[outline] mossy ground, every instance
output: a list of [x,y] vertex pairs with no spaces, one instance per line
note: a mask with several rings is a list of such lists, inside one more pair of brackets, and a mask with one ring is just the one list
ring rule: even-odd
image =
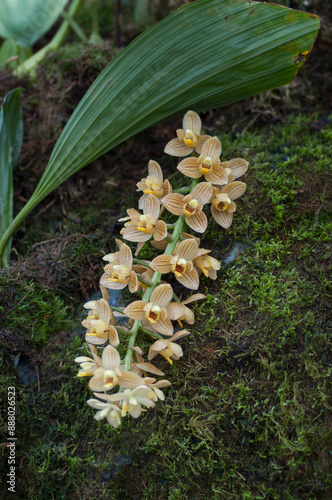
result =
[[[243,180],[248,184],[247,194],[238,201],[233,225],[225,232],[212,220],[201,244],[222,262],[235,247],[239,250],[234,260],[220,269],[216,282],[202,278],[200,290],[208,299],[193,306],[197,318],[190,335],[181,342],[185,356],[171,367],[165,361],[158,364],[173,384],[166,392],[166,400],[137,420],[127,419],[119,430],[93,420],[93,410],[85,404],[91,396],[86,379],[77,379],[74,358],[86,351],[80,324],[82,305],[98,288],[103,255],[115,249],[114,241],[122,226],[117,220],[129,206],[136,205],[135,182],[145,174],[149,158],[159,161],[175,185],[181,177],[175,173],[176,161],[163,155],[163,147],[180,123],[162,123],[138,135],[72,177],[34,211],[14,239],[12,267],[1,275],[1,399],[7,411],[7,386],[16,386],[17,470],[17,498],[28,499],[195,499],[308,500],[329,498],[331,490],[331,403],[329,396],[332,285],[330,279],[332,115],[325,111],[332,93],[325,93],[325,105],[303,104],[309,92],[324,102],[309,78],[299,79],[292,86],[202,116],[209,134],[218,134],[223,144],[223,158],[246,157],[251,167]],[[16,173],[16,198],[22,203],[31,193],[61,125],[54,117],[66,116],[110,54],[102,48],[97,59],[95,50],[81,45],[65,56],[58,72],[47,62],[40,68],[42,79],[27,90],[26,116],[32,118],[25,137],[23,158]],[[2,493],[6,500],[7,447],[2,446],[1,459]],[[42,127],[52,127],[36,157],[31,148],[37,137],[45,137]],[[42,112],[55,94],[60,98],[54,115]],[[72,67],[89,67],[87,80],[79,80]],[[20,362],[30,368],[30,378],[23,378]],[[72,82],[81,82],[72,96],[69,89]],[[45,96],[33,115],[31,111],[39,100],[38,96]],[[6,437],[6,419],[1,420],[1,431]]]

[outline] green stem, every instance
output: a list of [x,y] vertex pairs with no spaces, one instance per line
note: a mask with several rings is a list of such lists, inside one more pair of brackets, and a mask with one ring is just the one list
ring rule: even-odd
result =
[[[49,51],[56,50],[63,44],[70,32],[70,25],[68,21],[64,21],[50,42],[22,64],[16,68],[13,72],[15,76],[20,76],[27,73],[33,73],[33,72],[41,61]],[[84,0],[73,0],[68,11],[68,15],[72,18],[76,15],[84,4]]]
[[123,313],[124,308],[123,310],[123,308],[119,308],[117,307],[112,305],[111,307],[112,309],[113,310],[117,312]]
[[186,187],[179,188],[174,190],[174,193],[186,194],[190,192],[191,191],[191,187],[189,186],[184,186]]
[[86,42],[88,41],[86,36],[83,30],[82,29],[74,19],[65,11],[64,10],[61,14],[61,15],[69,24],[78,37],[82,42]]
[[151,267],[145,262],[139,259],[138,260],[135,256],[135,258],[133,258],[133,262],[136,264],[139,264],[143,266],[144,267],[151,269]]
[[90,37],[89,42],[95,44],[102,44],[103,40],[100,34],[99,25],[99,18],[98,13],[97,2],[91,2],[90,5],[90,10],[92,22],[92,29]]
[[152,286],[151,283],[149,283],[145,281],[139,276],[138,275],[138,280],[143,284],[148,287],[151,287]]
[[[178,218],[178,219],[174,226],[174,230],[172,236],[172,240],[168,244],[164,254],[172,255],[176,245],[183,231],[186,224],[184,214]],[[136,341],[136,337],[139,329],[142,328],[141,320],[135,320],[134,324],[131,331],[132,335],[129,340],[127,353],[126,353],[124,370],[126,371],[130,370],[132,357],[132,347],[134,347]],[[156,286],[160,284],[161,278],[161,273],[155,272],[152,278],[150,287],[148,287],[143,296],[142,301],[149,302],[152,293]],[[194,179],[191,185],[191,191],[199,181]]]
[[153,338],[162,339],[164,338],[159,334],[155,332],[152,332],[141,326],[140,327],[139,329],[143,332],[153,337]]

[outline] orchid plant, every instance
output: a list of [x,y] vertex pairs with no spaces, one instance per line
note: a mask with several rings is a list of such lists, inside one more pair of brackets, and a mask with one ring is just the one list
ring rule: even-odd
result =
[[[189,290],[198,290],[200,274],[215,280],[221,263],[210,255],[210,250],[200,247],[200,240],[197,236],[186,233],[186,225],[199,234],[206,232],[208,219],[203,209],[205,205],[211,205],[211,213],[216,223],[225,229],[230,227],[236,207],[234,200],[243,195],[246,189],[246,183],[235,180],[247,171],[248,163],[244,158],[220,162],[222,147],[218,138],[201,134],[201,119],[195,111],[188,111],[183,118],[183,129],[177,130],[177,138],[169,141],[164,152],[177,157],[184,157],[177,167],[181,173],[192,179],[190,187],[185,186],[174,191],[169,181],[164,179],[160,165],[151,159],[148,166],[148,176],[137,183],[138,191],[144,192],[139,201],[139,208],[144,213],[132,208],[127,210],[128,217],[120,219],[125,225],[121,232],[124,240],[138,243],[134,257],[129,246],[121,240],[116,240],[119,250],[104,257],[107,262],[100,283],[103,298],[84,304],[89,311],[88,316],[82,324],[87,329],[85,339],[89,346],[92,357],[80,356],[74,360],[80,364],[79,377],[90,376],[89,386],[95,397],[86,401],[90,406],[98,410],[94,417],[98,420],[105,418],[111,426],[118,427],[127,414],[137,419],[145,409],[154,407],[157,401],[166,399],[162,389],[171,384],[166,378],[156,379],[165,375],[157,365],[162,356],[171,364],[184,354],[178,341],[191,333],[183,327],[183,323],[194,324],[194,314],[187,304],[206,298],[202,293],[196,293],[181,302],[170,284],[163,280],[164,275],[174,276],[179,283]],[[126,288],[140,296],[123,309],[109,304],[108,290],[120,290]],[[139,260],[137,256],[141,249],[149,241],[155,248],[165,251],[151,261]],[[165,209],[178,217],[176,223],[168,224],[160,218]],[[140,346],[140,333],[153,341],[146,354]],[[117,349],[121,340],[127,341],[127,351],[123,360]],[[180,330],[174,331],[174,321],[179,324]],[[116,317],[121,317],[121,322],[116,322]]]

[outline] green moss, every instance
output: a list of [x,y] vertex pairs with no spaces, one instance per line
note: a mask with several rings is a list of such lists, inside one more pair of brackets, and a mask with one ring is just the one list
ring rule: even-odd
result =
[[0,287],[1,299],[0,314],[3,318],[3,328],[9,332],[12,330],[21,337],[32,340],[33,344],[44,345],[52,339],[53,334],[62,331],[67,330],[73,326],[73,321],[69,319],[68,310],[62,298],[56,295],[52,289],[48,289],[37,284],[32,281],[27,281],[22,279],[18,276],[14,279],[5,271],[0,274]]
[[[185,355],[171,367],[162,359],[157,364],[173,384],[166,392],[166,399],[136,421],[127,419],[119,430],[93,419],[93,410],[84,403],[91,396],[86,379],[76,379],[75,357],[88,352],[80,336],[72,338],[65,323],[68,316],[59,290],[66,290],[65,301],[72,306],[72,286],[85,287],[86,296],[102,272],[101,254],[114,248],[114,238],[118,236],[117,215],[105,205],[106,191],[95,206],[91,203],[86,213],[76,206],[73,211],[81,219],[66,217],[61,233],[45,219],[44,230],[54,238],[69,237],[71,232],[80,233],[57,252],[47,252],[48,261],[65,267],[66,273],[58,275],[59,284],[45,288],[45,280],[20,279],[16,286],[17,308],[8,314],[6,327],[23,329],[17,332],[29,338],[33,331],[42,341],[39,365],[39,381],[24,389],[14,376],[12,354],[3,357],[3,371],[11,373],[9,382],[22,392],[18,401],[17,426],[22,446],[17,449],[21,465],[18,493],[32,499],[64,498],[165,499],[193,499],[310,500],[327,498],[331,483],[328,379],[331,375],[328,307],[331,300],[329,241],[331,226],[330,193],[331,119],[299,115],[275,126],[222,136],[224,159],[243,156],[244,148],[251,167],[244,179],[248,186],[247,194],[239,199],[232,227],[225,231],[212,221],[201,245],[212,249],[212,255],[223,260],[237,243],[243,243],[234,261],[220,270],[216,282],[202,277],[200,290],[208,299],[191,305],[197,318],[189,337],[181,341]],[[48,313],[57,320],[45,334],[43,320]],[[3,279],[2,285],[6,291],[15,285]],[[152,254],[147,246],[140,258],[149,258]],[[6,454],[4,450],[2,471],[6,469]],[[8,386],[1,378],[3,392]],[[18,304],[31,287],[31,292]],[[67,334],[54,334],[67,329]],[[78,319],[75,329],[80,330]]]

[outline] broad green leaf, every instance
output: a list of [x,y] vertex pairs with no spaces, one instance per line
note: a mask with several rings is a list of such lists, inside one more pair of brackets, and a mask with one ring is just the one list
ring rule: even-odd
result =
[[206,110],[238,101],[254,94],[286,84],[292,80],[309,53],[319,29],[319,20],[316,16],[275,5],[242,0],[199,0],[184,6],[147,30],[122,51],[103,71],[90,88],[74,112],[56,143],[49,162],[33,196],[15,220],[11,232],[15,229],[32,209],[48,194],[74,173],[118,144],[145,128],[171,115],[181,115],[189,109],[197,111]]
[[22,45],[31,46],[46,32],[47,32],[57,19],[69,0],[0,0],[0,36],[6,39],[13,39]]
[[[8,93],[5,98],[3,104],[0,109],[0,229],[1,235],[6,231],[13,219],[13,168],[17,161],[22,144],[23,132],[23,127],[22,110],[20,104],[21,87]],[[9,241],[2,256],[3,264],[7,266],[8,262],[11,245]]]

